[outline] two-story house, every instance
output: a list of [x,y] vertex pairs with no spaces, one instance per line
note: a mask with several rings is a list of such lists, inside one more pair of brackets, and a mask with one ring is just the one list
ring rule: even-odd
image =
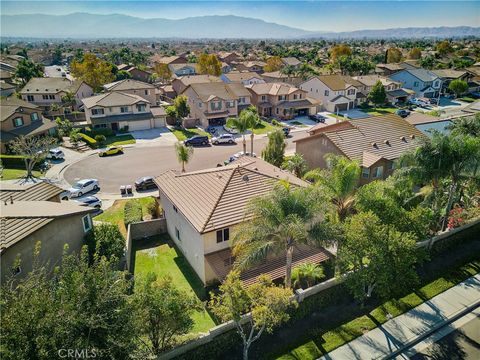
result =
[[177,77],[188,76],[195,75],[196,73],[196,64],[169,64],[168,67],[172,73],[173,74]]
[[120,92],[126,94],[138,95],[148,101],[152,106],[156,106],[156,98],[155,87],[151,84],[131,79],[126,79],[103,85],[103,87],[106,92]]
[[171,56],[163,56],[159,54],[155,54],[149,58],[149,64],[153,67],[156,63],[167,64],[167,65],[172,64],[186,64],[187,62],[187,58],[184,54]]
[[263,68],[265,67],[266,63],[262,61],[248,61],[244,62],[240,62],[235,64],[235,66],[236,70],[241,71],[245,71],[254,72],[260,74],[264,72]]
[[83,99],[86,121],[94,128],[109,128],[115,131],[122,129],[130,131],[146,130],[165,126],[166,116],[165,111],[160,107],[151,108],[150,102],[139,95],[114,91]]
[[176,95],[181,94],[189,85],[196,84],[215,82],[223,82],[219,77],[210,75],[193,75],[191,76],[183,76],[172,80],[172,88]]
[[393,80],[401,83],[403,88],[409,89],[415,92],[415,96],[419,98],[434,98],[439,96],[440,91],[442,88],[442,81],[440,77],[431,71],[424,69],[406,69],[393,74],[388,77]]
[[218,59],[222,62],[230,65],[231,64],[238,61],[240,58],[240,57],[237,53],[233,52],[229,52],[221,51],[216,55],[218,55]]
[[[159,197],[167,224],[167,230],[172,240],[185,257],[203,283],[209,285],[223,280],[232,268],[234,260],[230,246],[240,223],[250,220],[252,215],[247,213],[248,205],[251,200],[267,194],[271,191],[279,180],[287,181],[293,186],[307,186],[308,184],[289,173],[273,166],[258,158],[242,157],[230,165],[186,173],[167,171],[155,179],[159,189]],[[270,255],[263,263],[240,273],[245,286],[254,283],[259,274],[270,274],[275,281],[285,275],[285,265],[284,254]],[[293,266],[306,262],[320,263],[330,258],[331,254],[321,247],[298,246],[293,251]]]
[[442,81],[442,86],[441,93],[446,93],[449,85],[451,81],[456,80],[462,80],[467,82],[467,85],[473,77],[466,70],[444,69],[440,69],[438,70],[432,70],[433,73],[439,77]]
[[298,68],[302,63],[301,61],[294,57],[283,57],[285,58],[281,58],[281,60],[284,66],[289,66],[294,68]]
[[150,82],[151,80],[152,73],[139,69],[132,65],[122,64],[118,66],[118,71],[122,70],[127,72],[131,75],[131,79],[144,82]]
[[244,85],[251,85],[261,83],[265,83],[262,77],[258,74],[254,72],[245,71],[245,72],[234,71],[226,74],[223,74],[219,77],[226,83],[240,83]]
[[344,156],[349,159],[358,161],[362,168],[360,183],[364,184],[375,180],[384,179],[393,173],[394,167],[394,161],[402,155],[418,146],[417,139],[425,137],[423,133],[404,119],[394,114],[388,114],[360,119],[344,121],[330,125],[319,124],[309,130],[309,136],[296,140],[296,152],[302,155],[311,169],[319,168],[324,169],[329,168],[324,155],[331,153]]
[[16,97],[0,98],[0,116],[1,120],[0,137],[1,154],[8,151],[8,143],[21,135],[27,136],[34,135],[51,135],[55,134],[56,124],[55,120],[50,120],[42,116],[41,108],[35,105],[16,98]]
[[347,111],[355,107],[360,103],[366,100],[366,96],[359,89],[364,86],[358,81],[349,76],[334,74],[332,75],[321,75],[313,77],[300,84],[300,88],[307,92],[309,97],[316,99],[321,102],[322,108],[333,113],[336,113],[340,111]]
[[266,83],[246,86],[252,95],[252,104],[256,106],[258,112],[261,116],[274,117],[281,119],[291,119],[297,116],[309,115],[315,113],[317,103],[312,99],[307,97],[306,91],[285,83]]
[[52,104],[63,105],[62,98],[68,93],[73,94],[77,109],[82,103],[82,99],[93,95],[93,88],[89,85],[82,81],[76,80],[72,81],[66,78],[48,77],[50,78],[33,78],[20,90],[20,94],[23,100],[48,109]]
[[195,83],[188,86],[181,94],[187,96],[190,109],[190,118],[196,120],[201,126],[205,127],[219,125],[224,125],[228,117],[236,117],[242,109],[248,107],[251,103],[250,99],[251,97],[250,93],[242,84],[236,83],[227,84],[222,82],[212,82],[208,83]]

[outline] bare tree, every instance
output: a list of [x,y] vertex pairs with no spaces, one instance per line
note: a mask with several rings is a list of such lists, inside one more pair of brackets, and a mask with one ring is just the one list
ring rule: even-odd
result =
[[48,151],[55,146],[56,142],[55,138],[48,136],[20,136],[11,142],[11,148],[14,153],[24,157],[26,171],[25,180],[36,178],[33,175],[33,170],[35,165],[43,161],[46,157]]

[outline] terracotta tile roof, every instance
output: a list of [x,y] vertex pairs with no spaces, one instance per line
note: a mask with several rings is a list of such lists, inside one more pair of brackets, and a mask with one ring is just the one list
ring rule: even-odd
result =
[[405,118],[406,121],[413,125],[436,122],[446,120],[439,117],[417,112],[413,112]]
[[[257,281],[258,276],[266,274],[270,276],[274,280],[284,277],[285,273],[285,256],[282,255],[278,256],[269,256],[265,262],[259,265],[242,272],[240,277],[246,287],[253,284]],[[303,263],[319,263],[328,260],[332,255],[326,250],[322,248],[317,248],[301,244],[295,246],[293,254],[293,267]],[[231,249],[227,249],[205,255],[205,258],[220,281],[224,279],[233,267],[233,261]]]
[[130,79],[126,79],[122,80],[106,84],[102,87],[107,91],[118,91],[133,90],[154,89],[155,87],[151,84],[136,80]]
[[31,185],[24,186],[22,185],[6,184],[0,183],[0,200],[3,201],[8,200],[12,197],[14,201],[45,201],[50,199],[62,193],[64,190],[54,185],[50,184],[46,182],[41,182]]
[[284,179],[297,186],[306,186],[307,184],[290,173],[275,167],[258,158],[243,157],[231,164],[226,166],[187,173],[178,173],[170,170],[159,176],[155,180],[160,190],[178,209],[188,220],[198,232],[203,233],[240,223],[245,220],[245,209],[247,204],[251,199],[265,194],[272,190],[278,180]]
[[254,72],[250,72],[246,71],[244,72],[231,72],[223,75],[227,78],[227,79],[233,82],[240,82],[254,78],[261,79],[263,78],[258,74]]
[[362,84],[366,86],[370,87],[376,84],[378,82],[376,81],[381,81],[384,86],[387,86],[392,84],[396,84],[400,85],[402,83],[394,81],[386,77],[381,76],[372,74],[373,75],[365,75],[352,77],[356,80]]
[[211,82],[209,83],[195,83],[190,85],[190,86],[200,99],[205,102],[210,100],[214,98],[219,98],[225,100],[234,100],[241,96],[251,96],[247,89],[241,84],[228,84],[221,82]]
[[301,64],[301,61],[294,57],[285,57],[281,59],[284,64],[286,65],[293,66],[297,66]]
[[349,76],[334,74],[332,75],[320,75],[316,76],[320,81],[324,83],[327,87],[334,91],[345,90],[351,86],[358,87],[363,85],[360,82]]
[[289,84],[283,83],[264,83],[262,84],[257,84],[249,85],[246,87],[258,95],[272,95],[276,96],[281,95],[287,95],[295,92],[300,90],[305,93],[307,92]]
[[26,108],[34,110],[41,109],[35,105],[19,99],[13,96],[6,98],[0,98],[0,113],[1,121],[5,121],[7,119],[16,112],[22,108]]
[[82,99],[82,101],[86,108],[91,108],[95,106],[107,107],[120,106],[124,106],[133,105],[139,102],[150,103],[149,101],[137,95],[133,94],[129,94],[115,91],[86,98]]
[[186,86],[197,83],[221,82],[223,81],[218,77],[210,75],[191,75],[189,76],[182,76],[175,79],[172,81],[179,81],[185,85]]
[[77,92],[83,81],[78,80],[72,81],[65,78],[52,77],[50,78],[33,78],[24,86],[20,92],[22,94],[56,94],[62,91],[67,92],[71,92],[74,94]]

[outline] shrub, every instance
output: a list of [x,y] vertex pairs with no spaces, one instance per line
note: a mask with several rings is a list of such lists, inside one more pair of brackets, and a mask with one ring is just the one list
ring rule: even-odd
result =
[[129,224],[142,221],[143,214],[142,213],[142,207],[141,203],[137,200],[130,200],[125,204],[124,211],[124,223],[127,228]]
[[96,148],[97,146],[98,145],[96,140],[89,136],[83,133],[79,133],[79,135],[83,141],[84,141],[90,146],[93,148]]
[[151,201],[145,205],[146,214],[145,214],[144,218],[148,220],[155,218],[157,215],[157,202],[155,201]]
[[95,136],[95,140],[101,145],[103,145],[104,142],[105,144],[106,138],[104,135],[98,134],[96,135]]
[[275,119],[273,119],[271,123],[271,124],[275,126],[279,126],[281,124]]
[[97,135],[102,135],[106,137],[114,135],[113,134],[113,130],[112,130],[109,128],[104,128],[92,129],[88,127],[87,127],[81,132],[93,138],[94,137]]
[[87,235],[86,240],[89,256],[90,263],[93,263],[94,256],[99,258],[103,256],[110,260],[113,256],[119,259],[124,255],[125,240],[119,230],[117,225],[109,224],[102,224],[100,225],[96,225]]

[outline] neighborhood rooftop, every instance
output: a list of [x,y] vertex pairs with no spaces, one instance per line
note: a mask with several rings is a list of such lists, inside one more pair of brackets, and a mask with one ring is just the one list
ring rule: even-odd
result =
[[91,108],[95,106],[105,107],[124,106],[133,105],[139,102],[149,103],[149,101],[137,95],[118,92],[110,92],[108,93],[102,94],[86,98],[82,100],[86,108]]
[[66,78],[52,77],[47,78],[33,78],[22,88],[21,93],[33,93],[45,94],[47,93],[52,94],[56,94],[62,91],[75,93],[83,82],[78,80],[72,81]]
[[190,85],[190,86],[202,101],[209,101],[215,98],[219,98],[225,100],[232,100],[236,99],[241,96],[250,96],[250,94],[246,88],[241,84],[231,83],[233,84],[226,84],[222,82],[213,82],[209,83],[195,83]]
[[131,79],[126,79],[122,80],[110,83],[103,86],[105,90],[110,91],[118,91],[133,90],[154,89],[155,87],[151,84]]
[[50,184],[46,182],[41,182],[27,186],[23,185],[8,184],[0,183],[0,201],[10,201],[11,199],[14,201],[45,201],[50,199],[61,194],[64,190],[54,185]]

